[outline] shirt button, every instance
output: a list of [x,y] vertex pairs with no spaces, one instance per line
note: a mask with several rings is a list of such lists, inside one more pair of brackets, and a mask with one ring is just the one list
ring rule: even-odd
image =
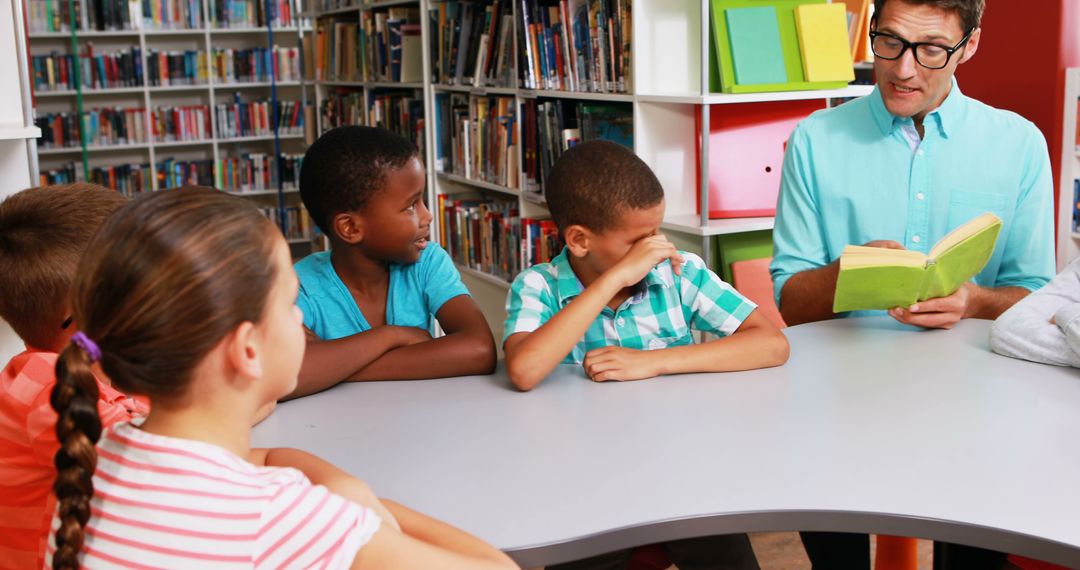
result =
[[622,326],[624,326],[625,322],[625,320],[621,317],[616,320],[616,324],[621,327]]
[[921,239],[919,235],[914,235],[912,238],[912,242],[918,244],[916,243],[920,243]]
[[924,200],[925,197],[923,193],[920,192],[916,194],[916,199],[921,201]]
[[922,150],[921,148],[917,150],[916,153],[919,156],[923,156],[924,154],[923,148]]

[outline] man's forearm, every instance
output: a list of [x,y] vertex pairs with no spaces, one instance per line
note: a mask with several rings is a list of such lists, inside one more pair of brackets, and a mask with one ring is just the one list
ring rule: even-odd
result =
[[811,322],[832,319],[835,315],[832,309],[840,263],[836,261],[820,268],[808,270],[792,275],[785,284],[781,292],[780,311],[785,323],[790,326]]
[[963,318],[974,318],[994,320],[1019,301],[1031,293],[1025,287],[1013,287],[991,288],[972,286],[971,291],[972,297]]

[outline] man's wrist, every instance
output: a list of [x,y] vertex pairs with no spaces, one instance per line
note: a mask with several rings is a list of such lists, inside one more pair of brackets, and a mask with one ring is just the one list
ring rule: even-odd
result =
[[967,292],[967,298],[965,304],[964,310],[961,316],[962,319],[978,317],[983,311],[988,292],[988,290],[971,282],[965,282],[963,285]]

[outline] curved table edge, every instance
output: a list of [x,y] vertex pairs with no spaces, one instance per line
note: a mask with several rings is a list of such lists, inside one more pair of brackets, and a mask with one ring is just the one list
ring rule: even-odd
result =
[[599,554],[642,545],[694,537],[749,532],[775,532],[808,531],[853,532],[915,537],[990,549],[1080,569],[1080,547],[1004,529],[918,516],[855,511],[803,510],[799,511],[761,511],[720,514],[656,521],[640,525],[628,526],[556,542],[507,549],[506,553],[523,568],[533,568],[585,558]]

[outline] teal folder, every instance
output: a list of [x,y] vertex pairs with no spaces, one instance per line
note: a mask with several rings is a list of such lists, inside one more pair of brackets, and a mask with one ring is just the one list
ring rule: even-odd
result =
[[731,48],[736,85],[746,85],[786,83],[788,79],[782,50],[776,9],[772,6],[743,8],[727,8],[725,14]]

